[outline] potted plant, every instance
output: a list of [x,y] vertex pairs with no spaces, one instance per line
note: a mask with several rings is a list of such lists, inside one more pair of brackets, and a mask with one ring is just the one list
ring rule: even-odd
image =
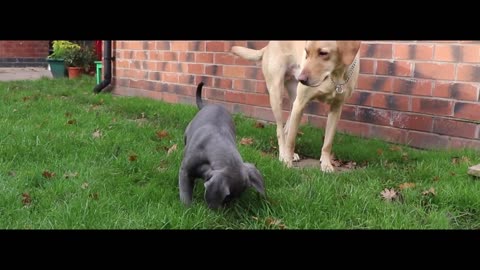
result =
[[64,60],[66,56],[69,51],[76,48],[80,48],[79,45],[69,41],[63,40],[54,40],[52,46],[53,51],[47,58],[47,63],[49,64],[53,77],[55,78],[66,77],[66,70]]
[[83,47],[78,47],[69,49],[66,53],[64,60],[66,66],[68,70],[69,78],[75,78],[79,76],[89,70],[93,64],[95,59],[95,55],[94,50],[87,46]]

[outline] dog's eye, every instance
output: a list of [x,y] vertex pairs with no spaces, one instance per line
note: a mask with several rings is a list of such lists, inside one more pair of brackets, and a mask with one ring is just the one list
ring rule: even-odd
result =
[[318,50],[318,55],[320,56],[324,56],[328,55],[328,52],[321,49]]

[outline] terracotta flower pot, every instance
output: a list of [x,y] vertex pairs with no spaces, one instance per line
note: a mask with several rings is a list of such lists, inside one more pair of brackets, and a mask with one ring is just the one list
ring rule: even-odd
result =
[[83,72],[83,68],[79,67],[68,67],[68,74],[70,79],[72,79],[80,76]]

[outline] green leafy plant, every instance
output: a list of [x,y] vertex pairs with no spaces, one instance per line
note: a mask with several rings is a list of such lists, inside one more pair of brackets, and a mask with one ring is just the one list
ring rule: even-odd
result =
[[88,47],[89,46],[83,47],[77,47],[79,48],[74,48],[67,50],[65,56],[64,61],[65,59],[65,65],[68,67],[80,67],[85,69],[86,70],[90,68],[94,63],[96,55],[92,48]]
[[65,40],[54,40],[52,46],[53,50],[52,54],[51,54],[47,57],[48,59],[57,60],[65,59],[66,55],[72,50],[77,50],[81,48],[78,44]]

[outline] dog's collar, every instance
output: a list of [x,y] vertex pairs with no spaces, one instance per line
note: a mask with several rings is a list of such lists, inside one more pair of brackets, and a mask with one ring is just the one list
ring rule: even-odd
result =
[[334,83],[335,87],[335,91],[339,94],[343,94],[344,92],[344,85],[347,84],[350,79],[354,69],[357,62],[357,58],[356,57],[354,61],[350,66],[348,72],[347,77],[344,83],[336,83],[333,79],[331,75],[330,78],[333,83]]

